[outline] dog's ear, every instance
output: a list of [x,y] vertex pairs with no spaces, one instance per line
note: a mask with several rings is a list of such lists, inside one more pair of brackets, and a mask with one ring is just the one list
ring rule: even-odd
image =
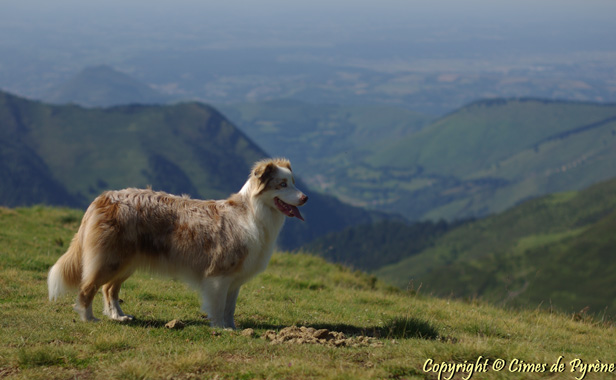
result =
[[258,180],[257,190],[256,194],[260,194],[266,190],[267,186],[270,181],[275,170],[275,165],[271,162],[261,162],[254,166],[252,174]]
[[253,171],[253,175],[257,178],[264,182],[269,178],[274,171],[275,169],[275,165],[271,162],[267,162],[269,163],[263,163],[259,165],[256,166]]

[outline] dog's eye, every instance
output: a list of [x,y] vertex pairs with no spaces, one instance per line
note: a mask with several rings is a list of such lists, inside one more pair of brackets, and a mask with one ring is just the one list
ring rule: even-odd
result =
[[279,185],[284,188],[285,187],[287,187],[287,183],[285,182],[283,182]]

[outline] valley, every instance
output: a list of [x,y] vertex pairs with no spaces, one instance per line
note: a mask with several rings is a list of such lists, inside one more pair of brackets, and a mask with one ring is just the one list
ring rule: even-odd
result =
[[[596,296],[594,280],[608,281],[610,264],[613,199],[611,178],[616,178],[616,106],[609,104],[550,101],[539,99],[493,99],[474,102],[438,119],[391,106],[364,106],[320,105],[288,100],[222,106],[221,111],[196,101],[166,105],[130,105],[88,108],[75,105],[52,105],[1,93],[0,108],[2,158],[0,168],[7,178],[0,187],[6,207],[41,203],[84,208],[92,198],[105,189],[151,186],[155,189],[202,198],[222,198],[239,189],[253,161],[269,155],[289,157],[298,176],[298,186],[308,192],[311,200],[305,209],[306,223],[288,222],[278,242],[281,248],[311,252],[335,262],[366,270],[397,286],[423,289],[438,296],[476,297],[510,306],[524,307],[546,303],[567,310],[589,306],[594,313],[609,307],[610,292]],[[582,277],[550,264],[561,261],[584,269]],[[578,279],[579,284],[571,289],[559,288],[564,275]]]

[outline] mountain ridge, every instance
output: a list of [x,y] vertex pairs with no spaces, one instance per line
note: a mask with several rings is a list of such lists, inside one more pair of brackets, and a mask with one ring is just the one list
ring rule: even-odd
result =
[[[244,130],[266,142],[270,148],[285,152],[293,158],[298,157],[310,174],[310,185],[323,193],[330,193],[349,203],[373,210],[402,214],[409,220],[454,220],[479,217],[502,211],[527,199],[558,191],[578,190],[616,175],[616,166],[607,164],[616,160],[616,104],[525,97],[485,99],[473,102],[434,120],[397,111],[365,108],[362,112],[342,107],[326,106],[322,109],[296,101],[279,101],[226,106],[225,111]],[[371,130],[378,132],[376,136],[362,133]],[[330,130],[335,127],[346,132]],[[319,130],[320,136],[311,136]]]
[[381,155],[374,155],[365,160],[374,167],[391,166],[403,169],[415,168],[416,174],[409,177],[407,183],[397,183],[401,190],[385,209],[413,209],[412,198],[422,198],[423,208],[412,212],[420,218],[437,219],[443,217],[449,219],[479,216],[501,211],[525,199],[553,192],[580,189],[616,175],[616,168],[604,164],[615,159],[616,143],[614,132],[616,128],[616,105],[575,102],[545,101],[530,99],[501,99],[475,102],[441,118],[410,137],[397,142]]
[[107,107],[134,103],[145,104],[163,104],[169,102],[170,98],[157,91],[133,77],[107,65],[87,66],[65,82],[52,89],[43,97],[44,101],[54,104],[76,104],[86,107]]
[[[18,206],[42,203],[85,208],[102,190],[151,186],[155,189],[175,193],[185,193],[197,198],[214,199],[226,198],[241,188],[255,161],[265,158],[267,154],[214,108],[198,102],[188,102],[171,105],[124,105],[105,108],[87,108],[76,105],[52,105],[22,98],[0,91],[0,145],[16,145],[12,150],[4,149],[0,155],[0,171],[8,180],[0,182],[0,201],[5,206]],[[312,199],[302,210],[307,223],[288,223],[279,239],[279,244],[286,248],[293,248],[321,234],[357,223],[365,223],[388,216],[349,206],[332,197],[311,192],[301,179],[302,172],[297,172],[297,183]],[[27,178],[39,178],[29,185],[17,181],[24,177],[16,163],[29,169]]]
[[465,223],[436,238],[434,244],[394,264],[380,268],[373,273],[399,286],[406,286],[411,282],[417,286],[421,284],[425,291],[441,296],[476,297],[510,306],[534,306],[544,303],[568,311],[579,310],[587,306],[594,312],[602,312],[607,306],[613,314],[616,279],[611,273],[616,270],[616,262],[613,257],[613,248],[616,244],[616,236],[613,232],[616,227],[616,178],[589,187],[585,190],[552,194],[524,202],[504,212],[483,219]]

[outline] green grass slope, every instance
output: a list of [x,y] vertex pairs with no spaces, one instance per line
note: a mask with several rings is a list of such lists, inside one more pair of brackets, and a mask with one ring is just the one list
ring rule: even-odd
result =
[[326,104],[312,104],[291,100],[278,100],[274,101],[231,105],[224,105],[219,107],[224,113],[247,133],[251,138],[266,150],[287,156],[315,160],[325,157],[335,157],[343,150],[375,150],[375,143],[390,143],[401,137],[406,136],[418,130],[429,121],[430,117],[402,108],[374,105],[351,106]]
[[0,139],[0,190],[1,204],[10,205],[31,204],[33,199],[37,199],[41,203],[60,205],[73,205],[77,203],[74,196],[70,194],[62,184],[57,181],[43,160],[31,149],[19,139],[6,138],[8,139]]
[[459,224],[455,223],[448,223],[442,220],[437,223],[431,222],[406,223],[401,221],[386,220],[376,223],[348,227],[341,231],[332,232],[316,239],[302,246],[301,249],[322,257],[331,262],[340,263],[344,265],[366,271],[373,271],[379,268],[390,264],[394,264],[433,245],[438,238]]
[[580,189],[616,175],[616,105],[546,101],[531,99],[498,99],[474,103],[442,118],[415,134],[401,139],[367,158],[366,162],[374,167],[398,168],[411,174],[403,178],[385,183],[384,188],[396,188],[384,203],[387,210],[404,210],[406,214],[416,218],[457,218],[487,214],[504,210],[523,199],[553,192]]
[[459,219],[480,216],[502,211],[525,199],[560,191],[578,190],[616,175],[616,105],[528,99],[496,99],[476,102],[432,122],[428,117],[399,108],[380,106],[337,106],[315,105],[292,101],[275,101],[262,103],[222,106],[223,111],[267,151],[294,159],[312,187],[324,193],[334,194],[348,203],[382,211],[399,213],[411,220]]
[[578,192],[559,193],[525,202],[505,212],[459,226],[437,239],[434,245],[395,264],[381,268],[375,274],[399,286],[421,286],[427,292],[439,295],[463,297],[477,297],[500,304],[535,307],[541,304],[569,311],[579,310],[588,306],[594,312],[606,311],[611,315],[616,314],[616,258],[614,250],[616,243],[616,180],[611,180]]
[[413,136],[396,142],[390,151],[384,152],[375,158],[375,162],[401,166],[410,161],[429,170],[445,175],[455,175],[465,180],[480,170],[490,170],[495,163],[501,162],[527,148],[531,148],[559,138],[566,138],[565,133],[581,126],[609,119],[611,123],[616,115],[616,105],[607,106],[596,104],[561,102],[552,102],[529,99],[503,100],[498,99],[477,102],[445,116]]
[[221,111],[226,115],[259,145],[272,154],[285,156],[297,163],[297,168],[305,174],[306,180],[310,186],[323,192],[332,194],[351,203],[364,206],[369,205],[381,195],[372,190],[373,181],[389,174],[383,172],[384,168],[375,169],[363,163],[364,158],[379,152],[400,139],[413,134],[430,122],[431,117],[399,107],[376,105],[342,105],[312,104],[290,100],[274,101],[220,106]]
[[[165,106],[147,105],[132,105],[89,109],[76,106],[56,106],[28,100],[0,92],[0,173],[3,179],[0,183],[0,204],[7,206],[46,204],[85,207],[103,190],[146,186],[176,194],[188,194],[198,198],[225,198],[238,191],[244,183],[254,162],[266,157],[266,153],[213,108],[199,103],[185,103]],[[301,179],[305,174],[293,162],[298,178],[298,186],[310,196],[311,201],[302,209],[307,223],[292,221],[279,240],[281,246],[290,250],[320,235],[359,223],[367,223],[385,216],[347,205],[330,196],[311,192]]]
[[[254,161],[265,157],[265,153],[240,132],[213,108],[197,103],[187,103],[168,106],[152,106],[136,105],[89,109],[76,106],[55,106],[20,98],[0,91],[0,141],[12,141],[27,147],[35,158],[45,164],[51,176],[75,197],[74,203],[84,206],[103,190],[133,186],[140,187],[151,185],[156,189],[207,197],[223,197],[241,187]],[[35,199],[30,202],[42,202]]]
[[[568,315],[555,312],[506,310],[481,303],[438,299],[392,289],[370,276],[305,255],[275,254],[267,271],[242,288],[235,320],[240,329],[253,328],[254,335],[211,329],[200,312],[197,294],[182,283],[154,277],[146,273],[137,274],[126,282],[121,294],[124,309],[138,318],[127,325],[104,320],[98,323],[75,322],[71,296],[51,304],[46,298],[46,271],[64,251],[78,225],[81,212],[67,209],[35,207],[15,209],[0,209],[0,377],[8,379],[42,379],[59,378],[100,379],[183,379],[202,378],[247,379],[433,379],[442,378],[505,379],[580,378],[583,364],[611,363],[616,355],[616,330],[611,323],[599,322],[584,315]],[[279,334],[284,327],[293,325],[323,328],[353,336],[366,335],[374,338],[369,345],[350,347],[292,342],[273,344],[263,338],[269,329]],[[585,373],[586,380],[613,376],[614,369],[606,368]],[[173,319],[184,321],[182,329],[166,329],[165,324]],[[446,369],[439,375],[440,364],[459,365],[457,372]],[[471,374],[470,364],[482,364]],[[560,359],[562,367],[549,372]],[[99,294],[95,299],[95,306],[101,303]],[[100,306],[94,312],[100,316]]]

